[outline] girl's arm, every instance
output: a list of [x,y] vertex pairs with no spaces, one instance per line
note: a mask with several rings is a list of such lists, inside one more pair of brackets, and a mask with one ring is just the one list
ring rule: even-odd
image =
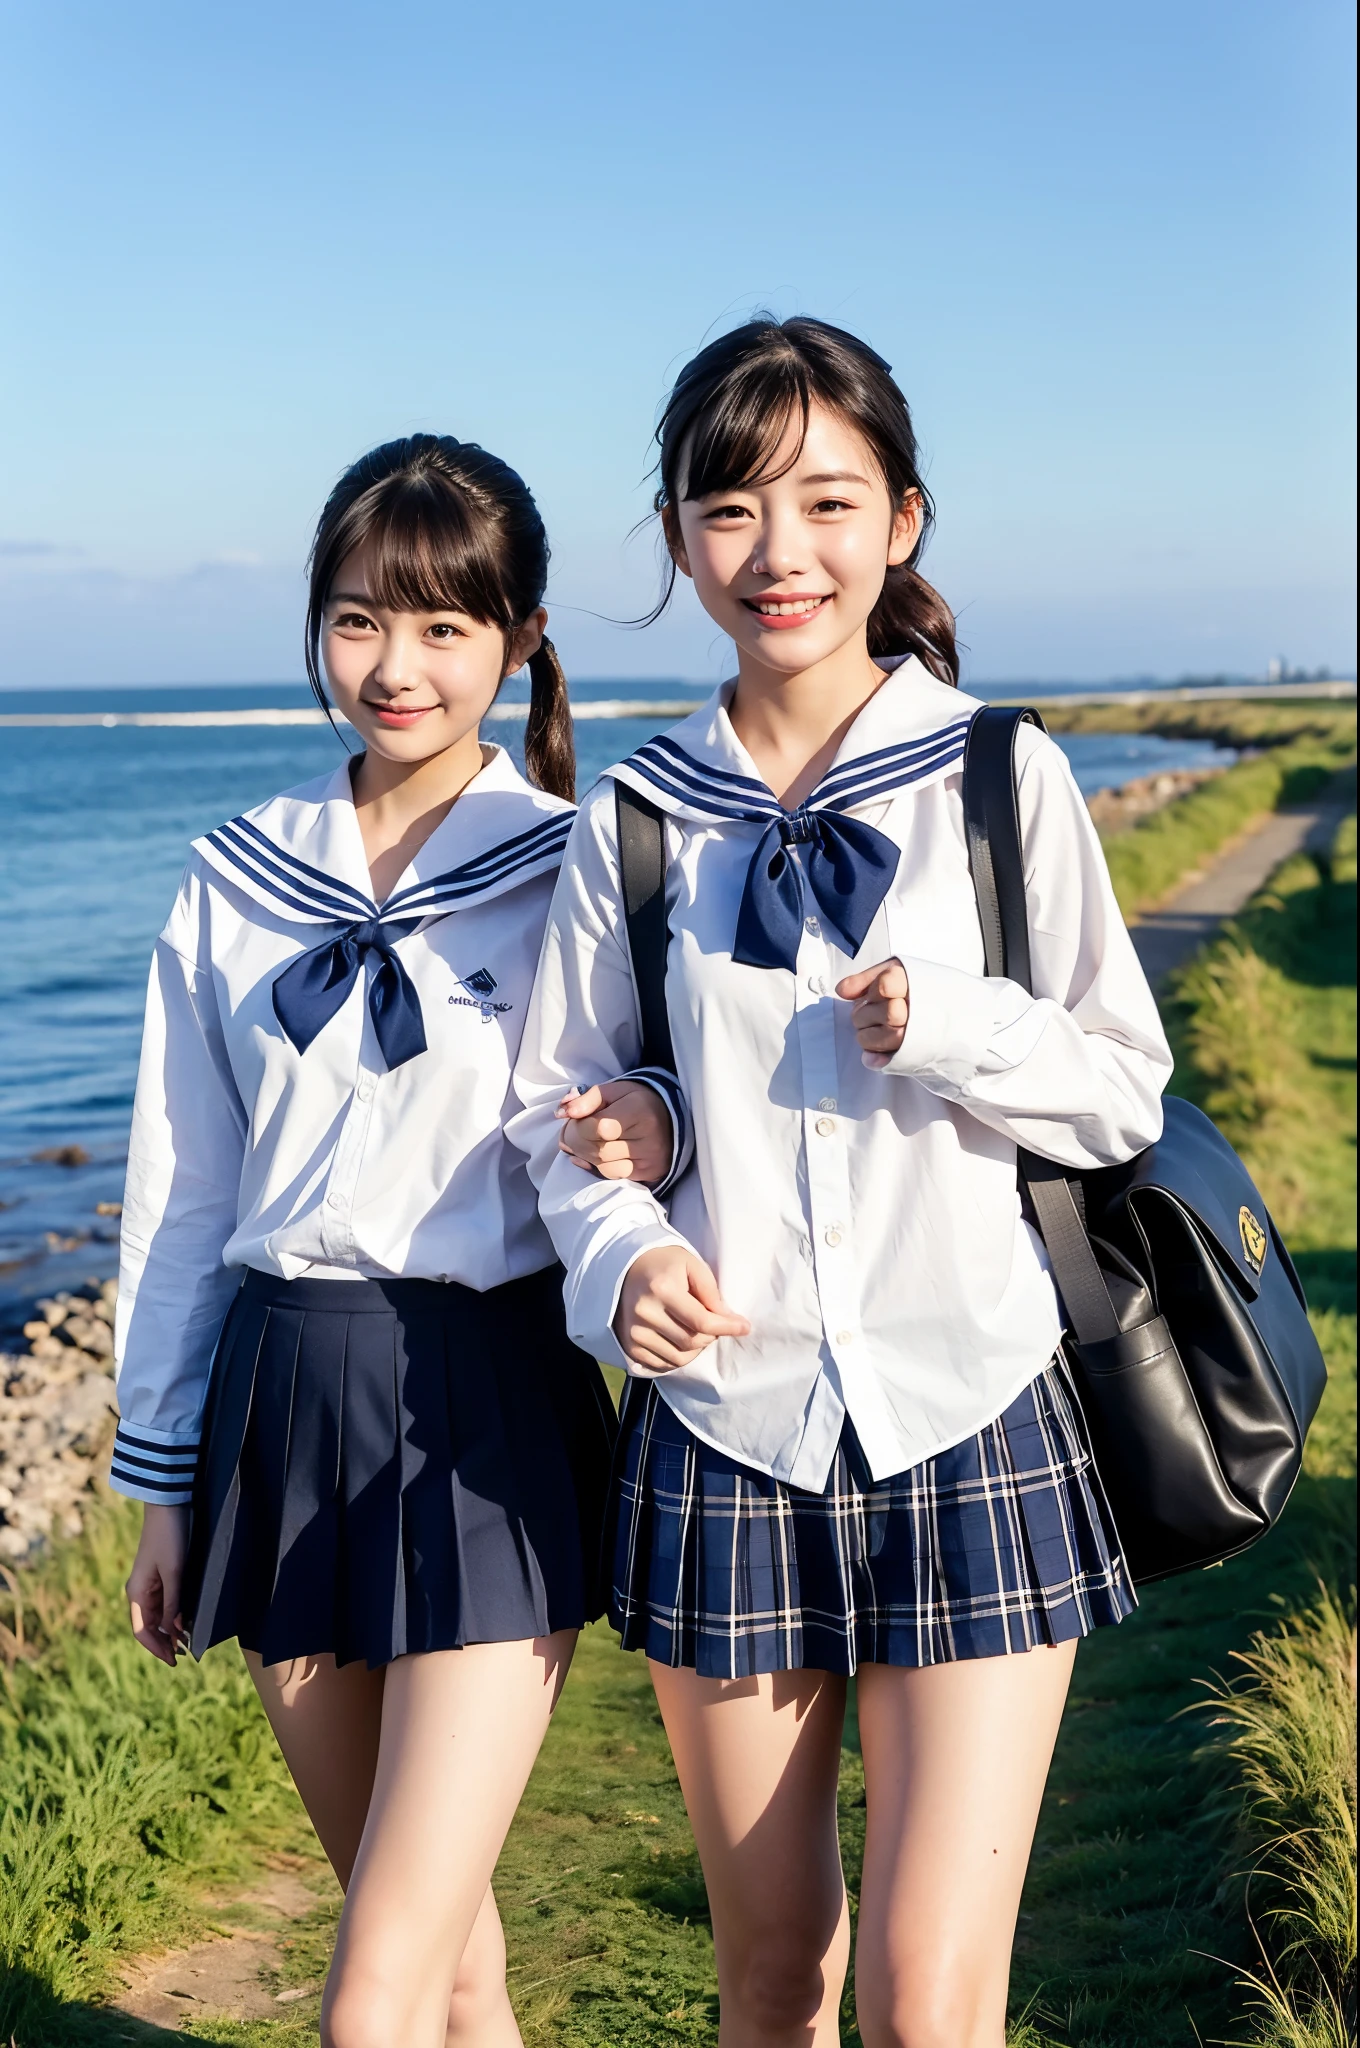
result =
[[209,965],[200,963],[199,883],[191,870],[171,921],[153,956],[130,1144],[123,1214],[115,1350],[120,1417],[109,1483],[117,1490],[148,1503],[174,1507],[189,1502],[202,1406],[216,1339],[240,1276],[223,1264],[223,1249],[235,1229],[248,1120],[229,1067]]
[[916,1080],[1028,1149],[1078,1171],[1127,1160],[1161,1136],[1161,1094],[1173,1066],[1156,1005],[1116,902],[1098,837],[1060,748],[1029,727],[1023,728],[1019,791],[1034,995],[1003,978],[986,978],[910,955],[844,979],[837,992],[852,1001],[865,1063]]
[[[641,1255],[668,1246],[712,1282],[701,1259],[669,1222],[654,1193],[633,1178],[611,1180],[584,1173],[562,1148],[559,1106],[574,1087],[583,1093],[622,1075],[638,1074],[641,1039],[634,985],[623,932],[614,830],[612,784],[606,780],[584,803],[570,837],[549,913],[538,976],[524,1031],[514,1085],[525,1108],[507,1124],[507,1134],[528,1156],[530,1173],[539,1191],[541,1212],[567,1273],[565,1293],[568,1328],[573,1341],[599,1359],[625,1366],[631,1363],[612,1328],[627,1271]],[[702,1317],[720,1320],[695,1294],[695,1333],[708,1338],[720,1331],[702,1329]]]

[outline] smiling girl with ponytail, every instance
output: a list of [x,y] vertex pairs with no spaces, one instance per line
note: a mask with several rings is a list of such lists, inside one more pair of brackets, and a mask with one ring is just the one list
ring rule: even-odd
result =
[[[1063,1312],[1016,1187],[1020,1146],[1082,1171],[1127,1160],[1158,1136],[1169,1053],[1084,804],[1058,747],[1032,725],[1019,728],[1019,792],[1034,991],[987,976],[962,806],[962,763],[978,700],[959,691],[953,616],[918,568],[933,516],[907,402],[881,355],[828,322],[760,318],[718,338],[684,368],[661,414],[658,510],[677,572],[734,645],[735,673],[691,716],[617,765],[586,799],[562,869],[516,1083],[526,1110],[516,1121],[567,1276],[568,1328],[595,1356],[627,1368],[613,1513],[611,1616],[627,1648],[646,1653],[698,1843],[711,1909],[725,2048],[832,2048],[852,1935],[837,1839],[837,1788],[848,1683],[854,1674],[867,1797],[866,1853],[855,1935],[857,2016],[865,2048],[1003,2048],[1010,1946],[1035,1819],[1078,1639],[1130,1612],[1134,1592],[1059,1354]],[[561,1156],[552,1108],[562,1088],[633,1062],[645,1018],[653,1057],[671,1056],[695,1120],[695,1157],[664,1208],[647,1188],[584,1181]]]
[[[344,473],[322,512],[312,553],[305,645],[311,687],[363,742],[335,771],[271,799],[198,840],[154,957],[128,1164],[117,1337],[120,1416],[111,1484],[146,1504],[143,1535],[127,1586],[134,1634],[162,1662],[236,1636],[294,1779],[347,1897],[321,2015],[327,2048],[382,2042],[417,2048],[518,2041],[490,1876],[584,1623],[601,1611],[596,1568],[614,1417],[597,1365],[566,1339],[559,1270],[522,1161],[501,1128],[551,892],[574,813],[572,726],[561,665],[544,635],[548,539],[523,479],[478,445],[420,434],[376,448]],[[650,1089],[631,1086],[602,1170],[659,1180],[671,1148],[671,1120]],[[524,775],[478,729],[507,675],[528,663],[532,688]]]
[[[324,508],[311,556],[304,654],[309,682],[324,710],[331,711],[321,671],[321,645],[326,599],[342,561],[361,548],[372,548],[371,593],[375,602],[399,610],[438,609],[439,599],[457,591],[461,609],[505,635],[507,664],[514,636],[542,607],[549,562],[548,540],[535,501],[516,471],[477,444],[420,433],[376,448],[347,469]],[[540,633],[527,659],[532,693],[523,749],[529,779],[548,794],[575,801],[574,741],[565,674],[550,639]]]

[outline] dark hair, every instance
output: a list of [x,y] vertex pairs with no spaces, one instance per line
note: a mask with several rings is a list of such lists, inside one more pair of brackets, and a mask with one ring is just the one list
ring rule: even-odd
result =
[[[305,635],[306,670],[313,692],[330,715],[319,662],[324,608],[339,565],[358,546],[369,549],[370,590],[376,605],[404,611],[457,610],[510,636],[539,607],[546,585],[549,549],[542,518],[524,481],[508,465],[479,446],[447,436],[419,434],[384,444],[353,463],[336,484],[321,514],[309,559],[309,595]],[[528,664],[532,686],[524,746],[528,777],[553,795],[575,798],[574,738],[565,677],[552,643],[545,637]]]
[[[915,654],[941,681],[957,685],[959,668],[953,612],[915,568],[934,522],[934,505],[919,472],[917,444],[908,405],[886,362],[857,337],[827,323],[802,316],[782,321],[761,314],[705,347],[681,372],[668,398],[656,434],[660,450],[655,508],[664,521],[680,500],[748,486],[771,473],[768,468],[791,419],[796,413],[805,436],[812,401],[819,401],[864,436],[896,507],[914,493],[924,515],[920,537],[908,562],[887,568],[883,591],[867,623],[870,654]],[[674,588],[675,566],[672,561],[663,594],[650,619],[660,616]]]

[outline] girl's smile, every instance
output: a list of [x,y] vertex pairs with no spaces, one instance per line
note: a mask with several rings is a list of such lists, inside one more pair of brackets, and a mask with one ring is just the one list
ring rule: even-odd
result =
[[763,629],[785,630],[802,626],[818,615],[831,600],[831,592],[815,596],[788,596],[778,593],[762,593],[759,597],[742,599],[743,606],[758,618]]
[[361,700],[372,712],[378,723],[394,730],[411,729],[429,714],[440,709],[440,705],[404,705],[394,702],[383,702],[366,698]]

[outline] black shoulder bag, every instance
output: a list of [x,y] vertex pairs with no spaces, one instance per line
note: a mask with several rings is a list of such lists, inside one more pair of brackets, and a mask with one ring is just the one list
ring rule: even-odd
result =
[[[1028,1152],[1020,1155],[1021,1184],[1047,1248],[1068,1323],[1067,1350],[1097,1464],[1132,1574],[1141,1583],[1219,1561],[1249,1546],[1278,1519],[1300,1470],[1304,1439],[1327,1377],[1293,1264],[1246,1169],[1210,1120],[1180,1098],[1167,1097],[1163,1136],[1125,1165],[1074,1175]],[[968,846],[989,975],[1005,975],[1031,992],[1029,941],[1013,752],[1018,726],[1042,723],[1035,712],[986,709],[973,719],[964,760],[963,783]],[[622,885],[646,1062],[674,1069],[665,993],[667,943],[664,825],[656,807],[616,782]]]
[[[1059,1166],[1022,1150],[1019,1173],[1049,1256],[1068,1322],[1067,1349],[1095,1456],[1133,1577],[1140,1583],[1214,1563],[1245,1549],[1278,1520],[1300,1470],[1304,1439],[1325,1387],[1326,1369],[1307,1316],[1305,1296],[1284,1244],[1242,1162],[1208,1117],[1180,1098],[1166,1097],[1162,1138],[1125,1165],[1070,1176]],[[964,758],[963,793],[968,846],[989,974],[1005,976],[1033,992],[1013,747],[1021,723],[1043,724],[1034,711],[993,708],[974,717]]]

